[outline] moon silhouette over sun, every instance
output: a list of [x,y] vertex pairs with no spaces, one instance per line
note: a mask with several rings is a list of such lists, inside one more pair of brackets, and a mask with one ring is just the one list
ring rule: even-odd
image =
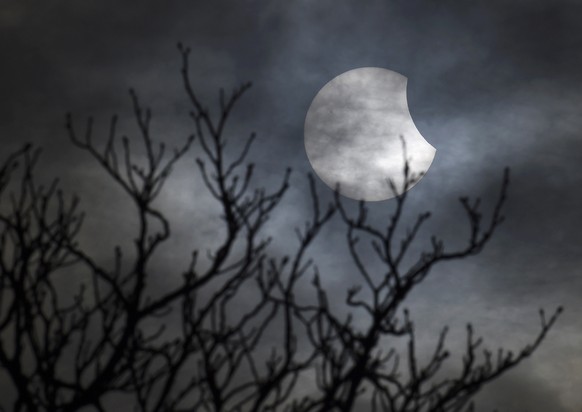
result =
[[[423,137],[417,129],[409,112],[406,93],[407,77],[385,68],[364,67],[347,71],[328,82],[315,96],[307,113],[304,128],[304,140],[307,156],[317,175],[334,191],[338,186],[341,194],[352,199],[370,201],[380,201],[395,197],[403,189],[405,156],[401,138],[405,143],[410,171],[415,174],[427,172],[437,151]],[[393,192],[388,182],[390,178],[396,184],[397,192]]]

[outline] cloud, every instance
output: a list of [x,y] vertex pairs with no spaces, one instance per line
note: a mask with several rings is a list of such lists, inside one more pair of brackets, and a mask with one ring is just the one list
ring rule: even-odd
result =
[[[430,209],[437,212],[424,235],[441,234],[454,243],[467,233],[457,198],[464,193],[490,199],[497,191],[503,165],[513,166],[513,177],[505,224],[477,262],[450,268],[455,274],[427,285],[419,297],[446,320],[449,312],[467,310],[464,292],[491,309],[491,316],[501,316],[513,305],[535,311],[540,304],[562,305],[579,314],[579,254],[582,196],[579,190],[582,118],[580,114],[580,5],[574,1],[412,1],[316,2],[221,1],[185,3],[144,1],[137,7],[129,2],[95,1],[81,2],[10,2],[0,10],[0,45],[8,57],[0,67],[0,86],[4,95],[0,107],[0,133],[4,151],[29,139],[46,146],[46,176],[64,175],[68,185],[79,191],[88,214],[111,220],[121,209],[114,197],[106,194],[96,166],[70,148],[62,128],[64,111],[72,110],[80,117],[94,113],[103,132],[110,114],[121,112],[124,131],[134,136],[135,128],[125,90],[132,85],[154,110],[154,126],[160,139],[180,140],[192,130],[178,72],[180,61],[174,45],[179,39],[192,47],[192,72],[195,85],[211,106],[219,88],[250,80],[255,84],[238,108],[228,132],[232,143],[256,129],[259,138],[253,154],[261,183],[278,182],[286,165],[296,168],[295,184],[278,216],[273,216],[271,230],[276,234],[286,233],[291,222],[302,224],[310,206],[303,174],[311,170],[303,149],[303,123],[308,106],[319,89],[333,77],[354,67],[379,66],[399,71],[408,77],[408,99],[412,116],[422,135],[439,151],[429,173],[410,194],[410,212]],[[188,179],[194,168],[183,167],[169,187],[163,202],[176,219],[176,238],[184,245],[191,239],[191,227],[200,227],[204,236],[212,235],[212,207]],[[529,369],[487,392],[496,404],[507,403],[521,412],[518,405],[561,412],[555,393]],[[335,222],[312,251],[334,292],[358,282],[343,256],[336,256],[346,234]],[[556,335],[554,347],[580,338],[574,315],[566,321],[571,327]],[[390,203],[371,205],[371,221],[378,226],[385,225]],[[277,244],[282,252],[293,246],[294,237],[278,235]],[[94,235],[91,246],[97,249],[108,243],[106,235]],[[491,338],[501,340],[508,328],[500,327]],[[466,316],[478,316],[481,306],[474,306]],[[331,192],[321,183],[317,186],[327,197]],[[188,226],[178,224],[191,218]],[[444,282],[450,291],[442,292]]]
[[548,384],[547,380],[536,376],[531,373],[531,368],[529,368],[529,374],[522,370],[518,371],[513,371],[499,379],[490,385],[485,387],[477,397],[476,410],[486,412],[495,410],[499,412],[573,412],[566,408],[562,402],[556,389]]

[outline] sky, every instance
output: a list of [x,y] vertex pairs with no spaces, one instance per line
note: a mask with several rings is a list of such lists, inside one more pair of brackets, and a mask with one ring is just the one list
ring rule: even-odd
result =
[[[312,170],[303,145],[303,126],[308,107],[320,88],[340,73],[359,67],[383,67],[406,75],[409,110],[420,133],[438,151],[429,172],[410,193],[411,211],[430,210],[434,212],[427,236],[433,231],[453,244],[466,232],[457,198],[462,195],[494,197],[505,166],[512,168],[506,220],[486,249],[478,256],[438,268],[410,299],[414,318],[425,331],[428,343],[436,330],[433,325],[450,325],[452,347],[463,338],[465,323],[471,321],[492,347],[516,348],[536,335],[539,307],[550,312],[561,304],[566,310],[534,356],[486,389],[479,400],[483,410],[518,411],[578,411],[582,406],[582,253],[582,74],[582,4],[576,0],[361,0],[281,1],[243,0],[140,2],[101,0],[34,2],[30,0],[4,0],[0,6],[0,135],[1,153],[8,153],[28,141],[44,148],[43,174],[62,177],[63,185],[81,194],[88,215],[83,242],[98,253],[109,253],[107,239],[126,230],[118,217],[128,210],[97,165],[70,144],[64,127],[65,113],[70,110],[78,121],[94,114],[98,131],[105,132],[110,115],[118,112],[122,129],[135,134],[127,88],[133,87],[154,112],[154,128],[162,140],[178,143],[190,133],[187,101],[179,79],[180,57],[175,44],[180,41],[192,48],[192,78],[198,94],[212,102],[221,86],[227,90],[249,80],[254,83],[230,126],[233,134],[257,131],[258,139],[252,155],[261,179],[268,186],[282,177],[285,165],[294,169],[291,191],[269,227],[275,233],[289,232],[289,222],[302,222],[309,205],[304,175]],[[211,236],[211,202],[188,191],[195,162],[185,162],[168,186],[163,202],[175,223],[185,221]],[[341,290],[354,281],[335,249],[344,239],[333,226],[311,252],[319,261],[325,285]],[[371,204],[371,218],[381,225],[391,205],[390,201]],[[174,232],[177,245],[193,241],[190,233],[180,226]],[[283,251],[295,237],[279,237],[277,244]],[[179,260],[180,248],[167,252],[166,262]],[[329,196],[329,188],[318,180],[318,189]]]

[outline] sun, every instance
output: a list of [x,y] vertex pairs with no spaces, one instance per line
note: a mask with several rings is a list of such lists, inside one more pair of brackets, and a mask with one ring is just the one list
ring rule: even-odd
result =
[[[317,175],[332,189],[339,188],[341,194],[352,199],[370,201],[379,201],[389,199],[397,195],[387,182],[391,179],[398,188],[402,188],[404,181],[404,163],[407,158],[412,174],[425,175],[431,164],[437,151],[423,137],[415,126],[409,111],[406,95],[407,77],[385,68],[364,67],[347,71],[328,82],[315,96],[307,113],[304,128],[304,140],[307,156]],[[406,155],[403,148],[402,138],[406,145]]]

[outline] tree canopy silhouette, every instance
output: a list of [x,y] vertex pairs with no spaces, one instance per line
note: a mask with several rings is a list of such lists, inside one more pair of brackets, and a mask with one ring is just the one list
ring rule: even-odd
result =
[[[414,323],[404,305],[411,291],[441,262],[463,259],[481,252],[503,220],[502,212],[510,176],[506,169],[495,204],[489,216],[482,213],[479,200],[460,199],[471,229],[464,246],[449,250],[441,239],[433,236],[430,248],[410,261],[411,248],[431,213],[419,214],[401,238],[407,191],[393,199],[395,207],[385,228],[369,224],[366,204],[361,201],[354,215],[338,195],[325,206],[311,175],[308,180],[312,205],[306,226],[295,229],[297,245],[282,256],[272,253],[264,230],[270,216],[277,211],[289,186],[290,169],[283,172],[279,186],[268,190],[256,180],[254,165],[247,160],[255,137],[252,133],[238,149],[226,142],[225,124],[250,84],[219,96],[218,114],[214,117],[199,98],[189,76],[189,49],[180,46],[184,87],[191,106],[194,133],[172,152],[151,134],[152,111],[142,105],[135,92],[130,92],[139,134],[138,142],[117,135],[115,116],[111,121],[109,135],[101,142],[93,138],[91,118],[81,132],[68,114],[66,125],[72,143],[92,156],[131,200],[138,224],[133,244],[113,248],[113,265],[103,264],[77,242],[83,220],[78,197],[64,195],[57,182],[43,187],[36,178],[39,151],[28,145],[4,159],[0,171],[0,369],[15,396],[0,399],[1,410],[26,411],[132,410],[141,411],[352,411],[366,403],[372,411],[452,412],[473,410],[472,398],[481,388],[534,353],[561,312],[560,308],[547,318],[542,310],[540,330],[530,343],[514,353],[503,349],[491,352],[468,324],[462,366],[457,373],[438,374],[451,356],[446,348],[447,327],[442,329],[431,357],[422,361],[418,351]],[[155,273],[152,262],[172,233],[168,217],[155,203],[176,163],[196,146],[198,171],[215,202],[224,228],[220,244],[208,254],[208,264],[201,265],[198,250],[193,250],[190,265],[181,269],[181,284],[157,294],[148,286]],[[345,227],[347,244],[359,285],[348,290],[341,311],[336,298],[332,304],[308,249],[331,219],[337,219]],[[61,276],[78,278],[86,279],[73,297],[58,284]],[[369,246],[383,264],[382,272],[371,266],[361,250]],[[298,291],[298,285],[306,279],[313,285],[311,296]],[[405,185],[412,185],[419,177],[405,167]],[[242,291],[253,299],[240,300]]]

